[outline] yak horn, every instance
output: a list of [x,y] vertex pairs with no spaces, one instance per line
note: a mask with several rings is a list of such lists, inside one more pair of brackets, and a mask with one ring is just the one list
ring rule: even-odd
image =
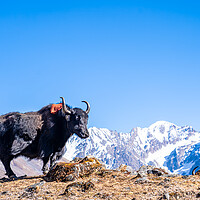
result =
[[90,111],[90,104],[86,101],[81,101],[85,103],[86,103],[87,107],[86,111],[85,111],[88,115]]
[[65,114],[71,114],[71,113],[67,108],[65,103],[65,99],[63,97],[59,97],[62,99],[62,108]]
[[198,167],[199,166],[195,167],[192,171],[192,175],[195,175],[195,171]]

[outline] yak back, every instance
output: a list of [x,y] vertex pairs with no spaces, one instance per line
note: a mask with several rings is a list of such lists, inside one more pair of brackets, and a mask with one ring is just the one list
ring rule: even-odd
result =
[[[2,136],[6,133],[12,130],[13,133],[21,134],[18,132],[24,132],[22,133],[29,132],[30,134],[31,139],[32,137],[33,132],[37,129],[40,129],[42,126],[41,115],[40,115],[36,112],[22,113],[16,112],[13,112],[0,116],[0,136]],[[11,132],[10,133],[11,135]]]
[[41,115],[43,123],[42,131],[43,133],[47,132],[45,133],[49,132],[49,128],[50,130],[55,124],[56,119],[57,115],[56,113],[56,115],[52,114],[51,113],[50,111],[52,104],[50,104],[46,106],[39,110],[38,113],[39,114]]
[[5,115],[0,116],[0,141],[2,148],[0,146],[0,152],[4,155],[9,154],[15,156],[19,154],[28,146],[34,141],[38,134],[38,131],[41,129],[42,125],[41,115],[40,115],[36,112],[25,113],[13,112],[14,113],[9,113]]
[[14,112],[10,113],[0,116],[0,154],[4,155],[9,154],[15,157],[19,155],[23,155],[30,158],[38,157],[39,158],[47,156],[50,152],[59,151],[64,147],[65,143],[70,136],[70,134],[67,130],[65,119],[61,114],[61,110],[54,114],[50,114],[51,105],[53,104],[49,104],[36,112],[28,112],[24,113]]

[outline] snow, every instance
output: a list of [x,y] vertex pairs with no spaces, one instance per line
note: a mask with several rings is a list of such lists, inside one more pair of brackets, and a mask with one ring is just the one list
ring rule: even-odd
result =
[[[117,159],[120,159],[119,155],[121,146],[122,147],[127,150],[137,152],[134,156],[138,158],[142,163],[148,163],[151,161],[157,164],[158,167],[163,167],[166,160],[166,156],[169,156],[174,149],[181,147],[186,153],[187,149],[184,149],[184,145],[190,148],[191,146],[200,142],[200,133],[195,131],[189,126],[184,126],[180,127],[170,122],[164,121],[159,121],[146,128],[139,128],[141,127],[134,128],[132,132],[127,133],[112,131],[105,128],[97,128],[95,127],[89,128],[90,137],[84,140],[80,139],[78,136],[74,135],[70,138],[66,145],[67,151],[64,157],[71,160],[79,154],[81,153],[84,155],[90,154],[94,156],[103,160],[107,160],[109,164],[106,165],[111,168]],[[189,172],[192,163],[187,163],[179,169],[184,173]],[[113,151],[115,152],[116,157],[114,157]],[[111,149],[111,153],[107,151]]]
[[182,167],[174,171],[175,174],[179,174],[181,171],[182,174],[186,174],[189,175],[192,168],[195,163],[196,162],[188,162],[190,163],[185,163]]
[[79,141],[75,139],[73,142],[69,142],[69,140],[66,145],[67,150],[64,156],[65,158],[71,161],[72,160],[73,160],[75,152],[76,152],[76,147],[78,146],[79,142]]
[[200,142],[200,135],[197,131],[196,133],[193,137],[192,135],[188,140],[182,140],[178,142],[175,144],[169,144],[165,147],[162,148],[154,153],[149,153],[148,158],[144,161],[147,163],[151,161],[156,161],[158,163],[159,167],[163,167],[164,162],[166,161],[165,157],[169,155],[175,148],[182,146],[186,146],[190,144],[193,145],[199,142]]

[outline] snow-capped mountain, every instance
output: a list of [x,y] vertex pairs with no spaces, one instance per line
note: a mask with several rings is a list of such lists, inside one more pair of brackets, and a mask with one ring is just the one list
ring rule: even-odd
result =
[[141,165],[148,164],[166,168],[170,171],[182,174],[190,174],[193,167],[199,164],[199,159],[200,153],[199,149],[200,145],[200,133],[196,131],[190,126],[183,126],[181,127],[169,122],[163,121],[159,121],[146,128],[134,128],[128,133],[120,133],[103,128],[96,128],[94,127],[89,129],[90,137],[84,140],[79,138],[75,135],[72,136],[66,144],[67,150],[66,154],[64,156],[71,161],[75,157],[84,157],[87,155],[92,155],[100,159],[110,168],[117,168],[121,164],[126,164],[131,166],[135,169],[138,169]]

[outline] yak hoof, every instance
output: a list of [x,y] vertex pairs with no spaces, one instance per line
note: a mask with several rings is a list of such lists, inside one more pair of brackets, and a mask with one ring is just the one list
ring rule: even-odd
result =
[[9,179],[13,180],[18,178],[17,177],[15,174],[14,174],[9,176],[8,175]]
[[50,168],[50,170],[54,168],[56,165],[56,163],[54,163]]
[[43,174],[46,175],[48,172],[48,170],[43,170]]

